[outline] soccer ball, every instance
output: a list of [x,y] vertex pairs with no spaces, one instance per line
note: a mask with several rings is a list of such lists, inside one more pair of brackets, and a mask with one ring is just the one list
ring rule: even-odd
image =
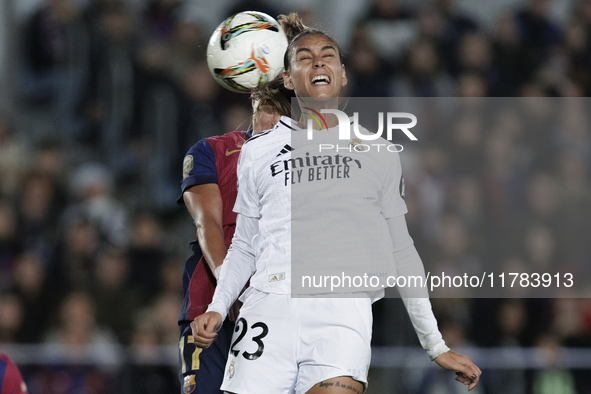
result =
[[287,37],[280,25],[275,19],[264,13],[253,11],[247,11],[238,13],[228,18],[219,25],[210,38],[207,50],[207,61],[209,69],[216,81],[225,88],[236,92],[247,93],[253,88],[276,77],[283,70],[283,57],[288,45]]

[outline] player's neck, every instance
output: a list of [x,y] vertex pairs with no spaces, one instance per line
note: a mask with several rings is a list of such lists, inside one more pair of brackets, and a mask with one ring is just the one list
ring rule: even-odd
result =
[[322,114],[321,110],[326,109],[338,109],[339,105],[339,98],[337,97],[320,98],[316,97],[298,97],[298,100],[301,111],[301,115],[297,126],[301,128],[306,128],[309,119],[313,119],[312,125],[314,129],[318,129],[331,128],[338,125],[338,118],[334,116],[327,116],[326,114]]

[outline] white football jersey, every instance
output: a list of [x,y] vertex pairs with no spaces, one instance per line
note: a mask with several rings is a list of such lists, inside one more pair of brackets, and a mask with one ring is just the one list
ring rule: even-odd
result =
[[[407,213],[399,155],[390,142],[380,138],[364,144],[361,140],[338,141],[338,127],[314,131],[312,140],[308,139],[307,130],[297,128],[291,118],[283,117],[273,129],[255,136],[246,142],[242,149],[238,166],[238,194],[234,211],[243,215],[259,219],[259,230],[252,243],[256,261],[256,271],[250,282],[252,287],[267,293],[288,294],[292,292],[292,280],[298,281],[297,292],[303,291],[300,284],[304,276],[333,275],[395,275],[391,237],[385,219]],[[369,290],[343,287],[332,291],[346,293]],[[327,293],[325,288],[311,288],[309,294]]]

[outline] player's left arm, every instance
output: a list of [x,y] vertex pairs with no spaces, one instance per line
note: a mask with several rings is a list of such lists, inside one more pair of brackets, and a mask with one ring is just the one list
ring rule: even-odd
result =
[[[436,319],[433,313],[428,293],[427,287],[398,287],[399,291],[408,314],[422,346],[426,351],[431,359],[443,368],[456,371],[456,380],[468,386],[468,390],[472,390],[478,383],[482,372],[468,357],[450,350],[445,343],[438,328]],[[396,274],[403,277],[420,276],[425,280],[425,273],[423,264],[410,236],[404,215],[387,219],[393,246],[396,269]]]
[[[426,280],[423,264],[408,231],[404,215],[407,211],[405,200],[405,188],[399,154],[384,156],[387,161],[385,166],[384,183],[380,201],[382,213],[387,222],[392,241],[396,275],[406,277],[419,276]],[[426,287],[419,286],[417,287],[398,287],[401,296],[414,328],[421,344],[431,359],[444,368],[456,371],[458,381],[469,386],[469,391],[478,384],[481,373],[480,369],[467,357],[452,351],[447,346],[439,330],[434,316]]]

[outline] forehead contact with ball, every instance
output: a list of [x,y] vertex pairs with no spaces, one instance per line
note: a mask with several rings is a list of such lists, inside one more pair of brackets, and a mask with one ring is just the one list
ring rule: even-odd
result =
[[285,53],[284,58],[284,69],[289,70],[291,65],[290,60],[291,56],[294,52],[298,42],[305,37],[315,35],[324,36],[334,44],[338,55],[339,62],[341,62],[341,51],[340,47],[336,41],[330,36],[324,32],[317,29],[310,28],[303,31],[296,36],[289,44]]

